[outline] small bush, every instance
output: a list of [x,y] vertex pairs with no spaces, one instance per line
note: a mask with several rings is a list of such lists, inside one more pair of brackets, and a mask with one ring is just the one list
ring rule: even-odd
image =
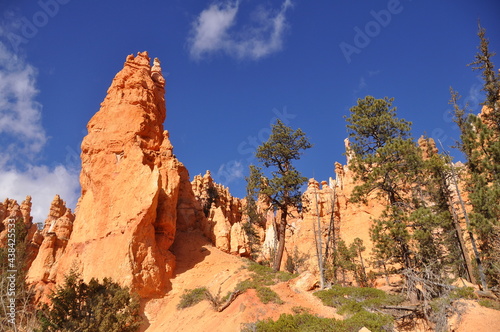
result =
[[253,262],[249,262],[247,269],[252,272],[250,279],[245,280],[238,283],[235,290],[239,290],[243,292],[249,289],[257,289],[263,286],[271,286],[281,282],[287,281],[296,277],[296,275],[281,271],[275,272],[270,267],[266,266]]
[[330,289],[316,292],[313,294],[321,299],[325,305],[337,308],[339,314],[346,314],[349,316],[345,321],[345,331],[350,331],[350,328],[360,328],[364,326],[373,332],[391,330],[393,323],[393,318],[385,314],[369,312],[376,310],[384,305],[394,305],[403,302],[403,297],[396,295],[391,295],[377,289],[371,288],[347,287],[335,286]]
[[450,297],[452,300],[463,299],[474,299],[478,296],[474,293],[474,289],[471,287],[461,287],[455,289],[450,292]]
[[266,304],[270,302],[272,302],[277,304],[281,304],[285,303],[279,298],[279,295],[268,287],[260,287],[256,288],[257,294],[262,303]]
[[497,310],[500,310],[500,302],[490,299],[480,299],[478,302],[481,306]]
[[130,294],[128,288],[124,288],[107,278],[101,283],[92,278],[88,284],[84,282],[75,271],[71,271],[65,278],[65,283],[49,296],[52,305],[44,304],[38,312],[40,331],[56,331],[60,332],[79,331],[112,332],[130,332],[137,331],[141,323],[139,297]]
[[181,296],[181,300],[177,306],[178,310],[193,306],[200,302],[204,299],[206,298],[207,288],[205,287],[200,287],[190,290],[185,290],[183,294]]
[[297,277],[299,275],[297,274],[292,274],[288,272],[280,271],[279,270],[276,274],[276,279],[281,282],[285,282]]
[[279,282],[287,281],[296,277],[297,277],[297,274],[292,274],[288,272],[282,271],[274,272],[272,268],[254,262],[250,262],[247,268],[249,271],[253,272],[251,278],[260,285],[270,286],[275,284]]
[[[282,314],[277,321],[269,319],[250,324],[249,324],[241,330],[244,332],[294,332],[298,331],[305,332],[330,331],[348,331],[344,329],[343,322],[334,319],[322,318],[306,313],[304,314],[294,315],[286,314]],[[353,332],[356,330],[349,330]]]
[[381,290],[370,288],[348,287],[334,286],[330,289],[316,292],[313,294],[322,300],[323,304],[337,308],[341,314],[354,314],[366,309],[373,309],[378,308],[383,305],[392,305],[400,303],[403,301],[403,297],[396,295],[391,295],[386,293]]
[[295,306],[291,308],[291,309],[294,314],[299,314],[310,313],[310,309],[300,306]]
[[236,290],[239,290],[243,292],[249,289],[255,289],[259,287],[260,287],[258,283],[252,279],[246,279],[246,280],[239,282],[236,287]]
[[389,331],[393,320],[386,316],[365,312],[357,314],[345,320],[338,320],[331,318],[322,318],[308,313],[304,313],[295,315],[287,314],[282,314],[277,321],[269,319],[246,325],[242,330],[244,332],[314,332],[322,331],[355,332],[359,331],[362,327],[366,327],[374,332]]

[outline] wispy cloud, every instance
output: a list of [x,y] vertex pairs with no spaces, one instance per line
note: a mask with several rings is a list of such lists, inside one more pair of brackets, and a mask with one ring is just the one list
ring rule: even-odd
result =
[[18,200],[19,203],[28,195],[32,196],[32,201],[33,205],[31,214],[34,218],[34,222],[43,222],[48,215],[50,204],[56,194],[59,194],[62,199],[66,201],[68,207],[75,207],[79,194],[78,171],[61,165],[51,168],[45,165],[39,166],[28,165],[27,170],[19,170],[14,168],[6,169],[0,169],[0,197],[2,201],[6,198],[12,198]]
[[44,129],[41,124],[41,105],[34,99],[38,93],[35,85],[36,69],[25,63],[14,54],[7,50],[4,44],[0,42],[0,135],[9,137],[10,145],[2,140],[2,154],[7,153],[12,154],[12,157],[21,155],[25,157],[32,158],[36,153],[40,152],[47,139]]
[[379,70],[369,70],[366,75],[361,76],[358,83],[357,87],[353,90],[353,95],[354,97],[358,97],[358,94],[362,91],[368,87],[368,81],[366,77],[371,78],[380,74],[382,72]]
[[216,179],[219,183],[221,183],[226,186],[233,182],[244,178],[244,164],[240,161],[234,161],[227,163],[220,166],[217,172]]
[[4,44],[0,41],[0,201],[6,198],[11,198],[21,201],[28,195],[32,196],[33,208],[32,215],[37,223],[46,219],[49,205],[56,193],[70,205],[74,207],[79,194],[78,170],[71,167],[66,167],[62,165],[51,167],[44,165],[37,165],[36,161],[43,149],[47,141],[47,136],[42,124],[42,106],[35,100],[38,93],[36,86],[37,70],[15,54],[8,50]]
[[224,53],[235,58],[256,60],[278,51],[282,49],[284,34],[287,27],[286,13],[293,5],[291,0],[285,0],[278,11],[260,7],[254,10],[251,24],[243,27],[236,27],[236,18],[240,8],[240,1],[226,1],[213,3],[207,9],[203,10],[193,23],[188,42],[191,58],[198,60],[215,53]]

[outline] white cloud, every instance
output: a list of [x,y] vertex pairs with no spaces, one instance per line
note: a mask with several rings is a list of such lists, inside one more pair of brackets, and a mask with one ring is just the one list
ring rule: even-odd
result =
[[15,169],[5,170],[1,170],[0,179],[0,198],[10,198],[15,199],[20,203],[24,200],[27,195],[32,196],[32,214],[34,222],[43,222],[46,218],[48,214],[50,205],[55,195],[59,194],[62,199],[66,202],[68,207],[75,207],[79,194],[78,170],[67,169],[64,165],[57,166],[52,169],[43,165],[41,166],[31,166],[25,171],[20,171]]
[[36,85],[36,69],[8,50],[2,42],[0,42],[0,202],[7,198],[16,199],[19,203],[28,195],[32,196],[33,209],[32,214],[35,222],[42,222],[46,217],[50,203],[57,193],[67,202],[69,207],[74,207],[79,194],[78,170],[73,167],[36,165],[35,161],[42,151],[47,141],[47,137],[41,121],[42,107],[35,99],[38,92]]
[[216,181],[226,186],[228,186],[230,183],[244,178],[244,166],[242,162],[234,160],[221,165],[218,170],[216,176]]
[[191,57],[198,60],[213,53],[221,52],[239,59],[251,59],[256,60],[282,49],[284,33],[287,26],[285,14],[288,9],[292,7],[292,0],[285,0],[277,13],[259,6],[252,15],[252,24],[236,29],[236,17],[240,8],[240,1],[229,1],[213,3],[207,9],[203,10],[193,23],[191,33],[188,41]]
[[41,151],[47,139],[45,132],[41,124],[41,105],[35,101],[35,97],[38,93],[35,84],[36,70],[31,66],[26,64],[14,54],[8,51],[4,44],[0,42],[0,135],[4,135],[8,136],[11,143],[7,145],[3,142],[2,153],[8,153],[30,157]]

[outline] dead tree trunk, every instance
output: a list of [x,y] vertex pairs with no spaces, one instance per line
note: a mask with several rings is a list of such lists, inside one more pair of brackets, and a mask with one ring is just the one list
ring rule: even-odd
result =
[[460,226],[458,216],[452,202],[451,198],[449,196],[449,204],[452,214],[453,220],[453,224],[455,229],[459,244],[461,253],[464,260],[467,274],[467,280],[473,284],[477,284],[477,281],[473,273],[473,270],[470,258],[467,249],[465,245],[465,241],[463,237],[462,230]]
[[455,169],[455,167],[451,161],[450,163],[452,179],[462,211],[466,224],[467,230],[471,243],[475,257],[476,262],[478,267],[478,272],[483,290],[487,291],[488,289],[484,272],[484,269],[481,261],[480,256],[474,236],[471,227],[470,222],[466,208],[463,200],[461,196],[459,187],[458,182],[458,178]]
[[337,280],[337,268],[335,264],[334,258],[336,253],[336,241],[335,220],[335,216],[336,194],[336,186],[334,186],[333,191],[333,196],[331,208],[330,221],[328,230],[327,241],[325,251],[325,260],[328,260],[332,256],[331,262],[332,262],[333,273],[333,277]]
[[324,269],[322,249],[322,243],[321,224],[319,207],[318,200],[318,195],[316,191],[315,192],[316,209],[317,219],[317,227],[314,227],[314,233],[316,245],[316,250],[318,261],[318,265],[320,277],[320,289],[323,290],[325,286]]

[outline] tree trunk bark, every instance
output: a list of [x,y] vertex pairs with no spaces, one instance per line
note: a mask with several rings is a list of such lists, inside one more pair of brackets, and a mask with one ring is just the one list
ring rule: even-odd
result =
[[360,251],[358,247],[358,253],[361,265],[362,271],[362,275],[363,285],[361,286],[365,287],[368,286],[368,281],[366,273],[366,269],[364,263],[363,256],[362,258],[361,249]]
[[287,211],[286,209],[281,211],[281,215],[280,222],[278,226],[278,247],[274,257],[273,266],[273,271],[275,272],[279,271],[281,267],[281,263],[284,251],[285,245],[285,236],[287,220]]
[[477,284],[477,281],[473,273],[473,268],[468,253],[463,236],[461,227],[460,226],[457,214],[454,207],[453,208],[453,203],[450,196],[448,196],[450,209],[452,210],[453,223],[457,236],[460,248],[461,253],[464,260],[467,273],[467,280],[473,284]]
[[[458,176],[456,172],[454,164],[452,163],[450,158],[449,164],[451,168],[451,172],[453,184],[455,188],[460,205],[466,224],[467,230],[477,265],[481,285],[484,291],[488,291],[484,270],[480,256],[473,233],[471,227],[470,222],[466,208],[460,192],[458,181]],[[439,141],[442,149],[446,154],[449,158],[449,155],[443,147],[442,143]]]
[[487,291],[488,289],[486,281],[486,278],[480,256],[473,233],[471,227],[470,222],[466,208],[463,200],[461,196],[459,187],[458,182],[458,177],[455,170],[455,166],[450,162],[452,173],[452,177],[455,188],[466,224],[468,234],[470,239],[478,269],[478,272],[483,290]]
[[322,243],[321,224],[319,207],[318,200],[318,195],[319,194],[315,193],[316,206],[317,220],[317,229],[315,229],[316,249],[317,251],[318,265],[320,276],[320,289],[323,290],[325,286],[324,269],[323,257],[322,250]]

